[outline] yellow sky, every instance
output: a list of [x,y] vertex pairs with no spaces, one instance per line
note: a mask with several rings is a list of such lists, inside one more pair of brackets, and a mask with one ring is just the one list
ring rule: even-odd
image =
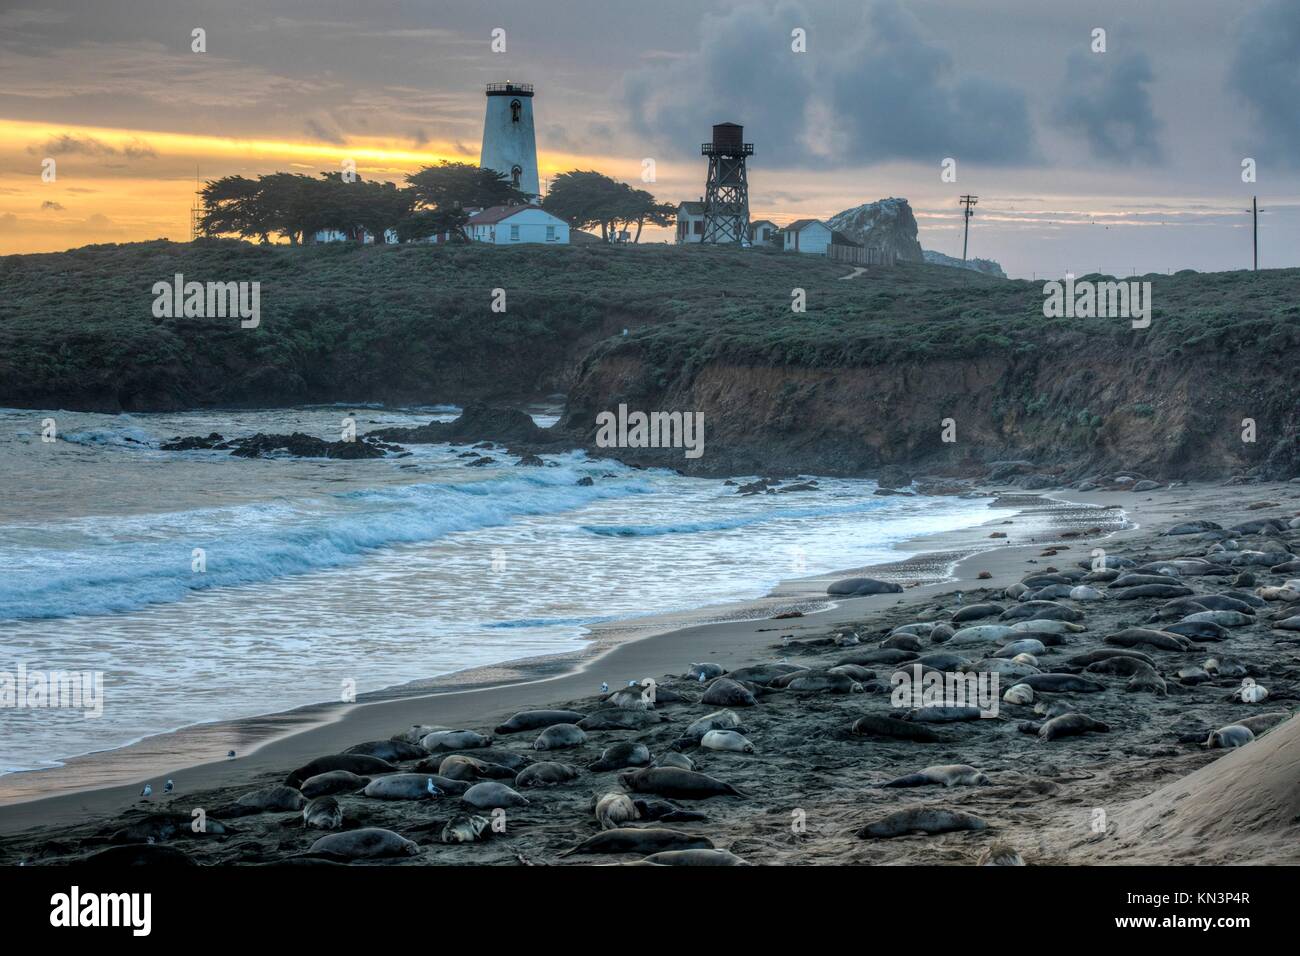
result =
[[[307,141],[250,139],[146,130],[134,130],[0,119],[0,157],[18,174],[0,189],[0,253],[56,251],[92,243],[137,241],[164,237],[181,241],[189,239],[189,210],[193,200],[196,167],[202,181],[236,174],[252,176],[280,170],[308,173],[340,169],[345,160],[353,160],[361,177],[402,182],[406,174],[442,160],[477,162],[477,155],[467,155],[452,142],[430,142],[419,148],[392,139],[353,137],[340,144]],[[543,179],[573,168],[615,169],[626,164],[626,159],[546,151],[539,159]],[[43,161],[49,157],[55,161],[53,182],[42,179]]]

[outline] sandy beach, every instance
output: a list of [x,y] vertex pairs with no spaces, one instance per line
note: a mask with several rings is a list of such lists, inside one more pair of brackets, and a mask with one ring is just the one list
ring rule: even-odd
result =
[[[1265,622],[1277,602],[1247,627],[1233,628],[1230,641],[1196,644],[1182,653],[1154,653],[1168,694],[1126,693],[1122,678],[1082,676],[1103,683],[1100,693],[1041,693],[1035,700],[1063,704],[1106,722],[1110,731],[1044,741],[1020,727],[1043,718],[1030,707],[1003,703],[994,719],[928,725],[940,739],[929,743],[858,736],[849,729],[863,715],[890,711],[889,667],[874,666],[857,693],[803,692],[755,683],[755,706],[734,708],[756,753],[719,751],[677,744],[688,723],[720,709],[700,700],[709,687],[683,677],[692,663],[709,662],[728,672],[761,662],[781,662],[821,671],[882,641],[896,626],[946,621],[960,608],[986,600],[1013,607],[1002,593],[1030,574],[1079,567],[1099,547],[1138,562],[1204,553],[1213,543],[1198,536],[1160,537],[1159,532],[1188,519],[1209,519],[1227,528],[1242,521],[1300,515],[1300,485],[1194,485],[1141,493],[1057,491],[1038,496],[1012,489],[1023,508],[1010,523],[919,539],[907,546],[916,557],[869,571],[872,578],[909,581],[903,592],[839,599],[819,613],[773,619],[781,610],[824,607],[829,581],[861,571],[786,582],[764,601],[741,608],[709,608],[710,618],[744,617],[675,628],[661,621],[637,623],[654,636],[596,634],[589,653],[457,675],[422,694],[195,730],[180,743],[161,737],[114,753],[111,773],[122,781],[96,787],[93,756],[38,774],[17,774],[0,781],[0,862],[53,863],[86,858],[109,847],[166,845],[201,863],[276,862],[305,854],[323,831],[303,829],[300,812],[230,815],[223,833],[176,833],[175,820],[201,807],[212,818],[243,794],[279,784],[296,768],[365,741],[385,741],[417,724],[488,734],[514,713],[547,707],[603,715],[599,691],[653,677],[661,691],[654,722],[638,729],[592,730],[580,745],[550,754],[530,749],[537,730],[496,735],[492,748],[578,767],[574,780],[523,792],[530,803],[509,809],[507,831],[461,845],[441,842],[443,826],[464,809],[451,792],[432,799],[388,800],[339,793],[345,828],[386,827],[420,845],[407,864],[625,862],[647,854],[560,855],[600,831],[591,810],[593,797],[620,790],[618,772],[587,769],[612,744],[641,742],[655,759],[680,751],[700,771],[746,794],[676,802],[677,809],[703,812],[701,820],[656,824],[695,834],[751,863],[974,863],[994,841],[1011,844],[1029,863],[1222,862],[1298,862],[1295,833],[1276,832],[1286,806],[1252,821],[1259,838],[1237,831],[1199,840],[1194,828],[1146,841],[1124,827],[1129,806],[1156,799],[1135,821],[1164,815],[1160,789],[1230,759],[1238,762],[1285,742],[1292,789],[1276,799],[1295,802],[1295,727],[1282,725],[1238,751],[1206,750],[1192,740],[1248,714],[1293,713],[1296,645]],[[1086,628],[1037,656],[1043,672],[1059,671],[1068,658],[1107,647],[1102,638],[1145,621],[1165,599],[1117,600],[1113,591],[1102,600],[1060,602],[1083,613]],[[855,831],[892,811],[920,804],[956,809],[983,822],[978,830],[891,839],[861,839]],[[1179,679],[1175,672],[1228,649],[1272,694],[1259,705],[1230,700],[1239,679]],[[988,786],[880,788],[887,781],[934,765],[967,764],[988,775]],[[1230,577],[1186,579],[1198,592],[1229,590]],[[1289,575],[1251,566],[1260,585],[1281,585]],[[204,741],[215,757],[204,762],[178,760]],[[30,800],[52,784],[72,792]],[[926,643],[924,651],[978,652]],[[153,781],[155,796],[141,800],[144,780]],[[1300,536],[1293,530],[1271,538],[1283,544]],[[161,795],[163,779],[175,780],[175,793]],[[266,742],[245,753],[240,738]],[[1110,821],[1098,831],[1096,809]],[[440,761],[425,757],[420,774]]]

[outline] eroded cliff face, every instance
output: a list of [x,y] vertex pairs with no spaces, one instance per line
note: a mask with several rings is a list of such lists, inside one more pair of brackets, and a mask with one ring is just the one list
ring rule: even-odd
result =
[[[1101,346],[1026,357],[1005,353],[969,360],[940,360],[843,370],[713,363],[661,387],[645,364],[633,355],[610,356],[587,364],[571,395],[564,428],[590,439],[596,414],[625,402],[631,410],[701,411],[705,419],[705,454],[687,460],[680,449],[621,449],[615,453],[623,460],[704,475],[808,473],[875,476],[884,471],[953,476],[985,474],[994,461],[1029,460],[1037,470],[1059,480],[1076,480],[1093,474],[1129,471],[1164,479],[1208,479],[1252,472],[1272,479],[1299,475],[1297,395],[1284,356],[1257,356],[1246,369],[1208,355],[1176,363],[1150,364],[1139,351]],[[1256,420],[1256,442],[1243,441],[1243,418]],[[945,425],[956,441],[944,442]]]

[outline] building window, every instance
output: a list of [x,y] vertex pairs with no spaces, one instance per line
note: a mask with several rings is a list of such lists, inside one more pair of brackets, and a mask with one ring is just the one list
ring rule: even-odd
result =
[[513,99],[510,105],[512,121],[514,123],[520,123],[522,106],[520,99]]
[[703,231],[703,219],[693,221],[693,230],[694,234],[698,235],[702,235]]
[[557,237],[556,234],[556,227],[552,225],[548,225],[546,228],[546,237],[547,241],[555,241]]
[[519,225],[510,225],[510,241],[519,241],[520,236],[519,233]]

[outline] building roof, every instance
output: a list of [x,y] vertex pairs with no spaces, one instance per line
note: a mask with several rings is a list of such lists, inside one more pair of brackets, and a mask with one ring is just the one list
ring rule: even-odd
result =
[[766,224],[771,226],[776,227],[776,224],[772,221],[768,219],[761,219],[759,220],[751,221],[750,226],[753,227],[760,225]]
[[563,221],[544,210],[539,206],[532,204],[519,204],[490,207],[471,216],[467,223],[471,225],[483,225],[497,223],[519,213],[532,210],[542,212],[559,222]]
[[693,201],[684,201],[678,203],[678,211],[684,211],[687,215],[701,216],[704,214],[705,206],[703,202]]
[[786,232],[798,232],[814,224],[820,225],[829,229],[823,221],[816,219],[798,219],[784,227]]

